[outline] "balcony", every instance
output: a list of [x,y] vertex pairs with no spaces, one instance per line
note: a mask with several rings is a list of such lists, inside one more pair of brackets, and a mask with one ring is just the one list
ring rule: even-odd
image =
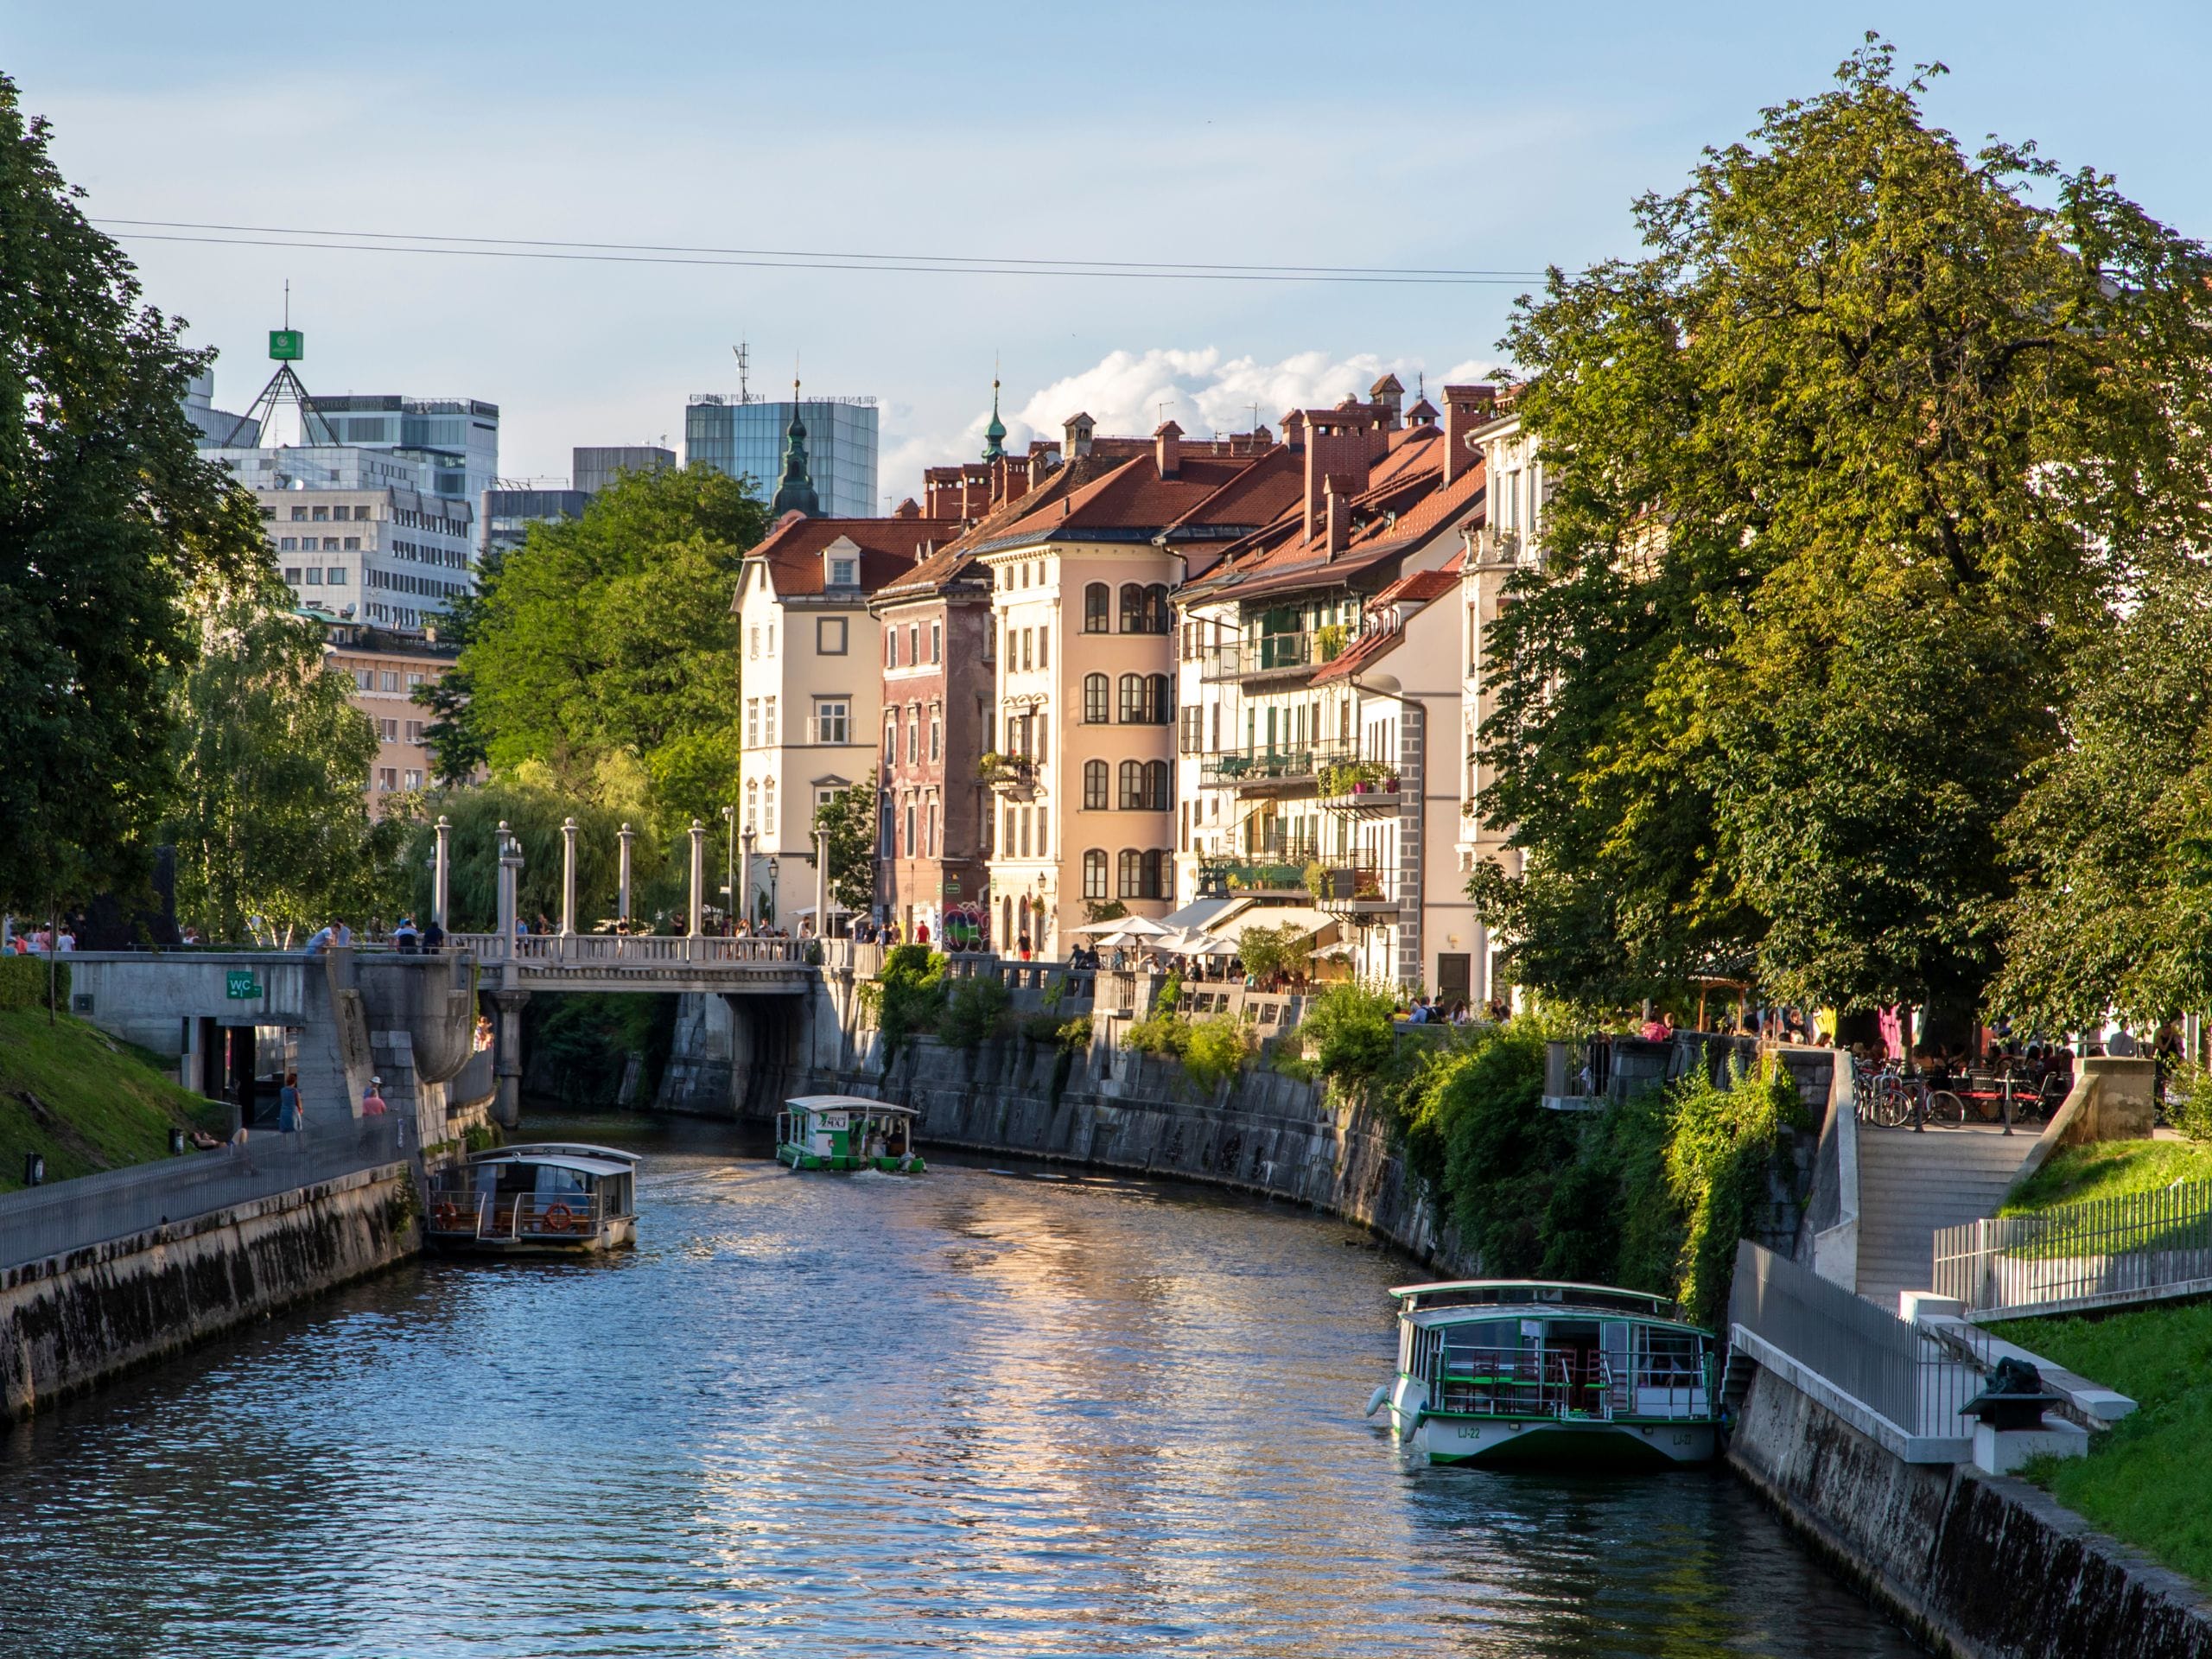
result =
[[1538,550],[1534,539],[1526,537],[1516,528],[1486,526],[1477,532],[1475,541],[1476,563],[1485,566],[1510,566],[1534,560]]
[[1294,680],[1339,655],[1348,638],[1345,628],[1332,625],[1314,631],[1262,634],[1205,648],[1200,657],[1200,680],[1209,683]]
[[1029,801],[1035,798],[1037,785],[1036,766],[1032,758],[1021,755],[1003,755],[994,753],[982,756],[978,774],[984,783],[1004,798],[1015,801]]
[[1321,809],[1361,817],[1395,817],[1402,804],[1401,782],[1397,769],[1381,761],[1355,760],[1321,768],[1316,780]]
[[1355,759],[1353,746],[1342,741],[1300,745],[1280,744],[1249,749],[1208,753],[1200,758],[1201,786],[1234,789],[1243,794],[1283,793],[1314,786],[1322,770]]
[[1319,908],[1334,914],[1382,919],[1395,915],[1399,907],[1393,892],[1393,873],[1353,855],[1333,855],[1321,860],[1315,898]]

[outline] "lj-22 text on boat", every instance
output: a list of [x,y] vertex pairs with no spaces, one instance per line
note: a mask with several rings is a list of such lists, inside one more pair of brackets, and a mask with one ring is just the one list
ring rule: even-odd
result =
[[926,1166],[915,1147],[914,1131],[918,1113],[912,1108],[850,1095],[829,1095],[791,1098],[777,1119],[777,1157],[795,1170],[875,1170],[907,1173],[922,1173]]
[[1720,1407],[1713,1335],[1681,1319],[1665,1297],[1608,1287],[1544,1281],[1476,1281],[1397,1287],[1399,1351],[1396,1379],[1370,1397],[1368,1415],[1386,1407],[1395,1436],[1412,1453],[1434,1464],[1571,1463],[1627,1471],[1709,1460],[1714,1454]]
[[635,1238],[634,1176],[638,1154],[583,1143],[545,1143],[508,1146],[473,1154],[464,1169],[448,1173],[429,1195],[424,1225],[429,1242],[442,1249],[494,1255],[570,1255],[632,1245]]

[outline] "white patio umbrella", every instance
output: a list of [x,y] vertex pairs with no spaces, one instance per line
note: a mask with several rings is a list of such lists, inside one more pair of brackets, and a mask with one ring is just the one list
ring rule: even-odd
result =
[[1209,935],[1198,935],[1179,948],[1185,955],[1213,958],[1227,958],[1237,955],[1237,947],[1229,940]]
[[1116,926],[1120,932],[1132,938],[1159,938],[1171,936],[1174,931],[1147,918],[1140,916],[1121,918]]
[[1122,918],[1087,924],[1067,931],[1076,934],[1103,936],[1121,931],[1130,918]]

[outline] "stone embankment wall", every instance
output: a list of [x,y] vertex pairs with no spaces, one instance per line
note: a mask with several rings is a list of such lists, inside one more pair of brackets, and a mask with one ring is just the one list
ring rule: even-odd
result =
[[1939,1653],[1974,1659],[2203,1659],[2212,1656],[2212,1610],[2189,1581],[2134,1554],[2021,1480],[1982,1474],[1968,1465],[1908,1465],[1782,1378],[1764,1370],[1754,1377],[1738,1418],[1728,1454],[1731,1465],[1819,1548],[1834,1567]]
[[0,1272],[0,1419],[19,1419],[128,1369],[173,1353],[213,1335],[390,1266],[420,1249],[418,1208],[409,1164],[394,1163]]

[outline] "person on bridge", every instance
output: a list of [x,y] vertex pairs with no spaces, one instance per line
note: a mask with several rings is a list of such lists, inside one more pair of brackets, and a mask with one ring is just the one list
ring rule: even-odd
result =
[[445,931],[435,916],[421,933],[421,947],[425,953],[441,951],[445,942]]
[[361,1116],[385,1116],[388,1111],[388,1104],[381,1094],[381,1077],[372,1077],[365,1092],[361,1104]]
[[287,1071],[279,1094],[278,1129],[283,1132],[297,1132],[304,1128],[304,1119],[296,1071]]
[[392,941],[397,950],[402,953],[411,954],[417,950],[421,943],[421,937],[414,924],[410,916],[404,916],[392,932]]

